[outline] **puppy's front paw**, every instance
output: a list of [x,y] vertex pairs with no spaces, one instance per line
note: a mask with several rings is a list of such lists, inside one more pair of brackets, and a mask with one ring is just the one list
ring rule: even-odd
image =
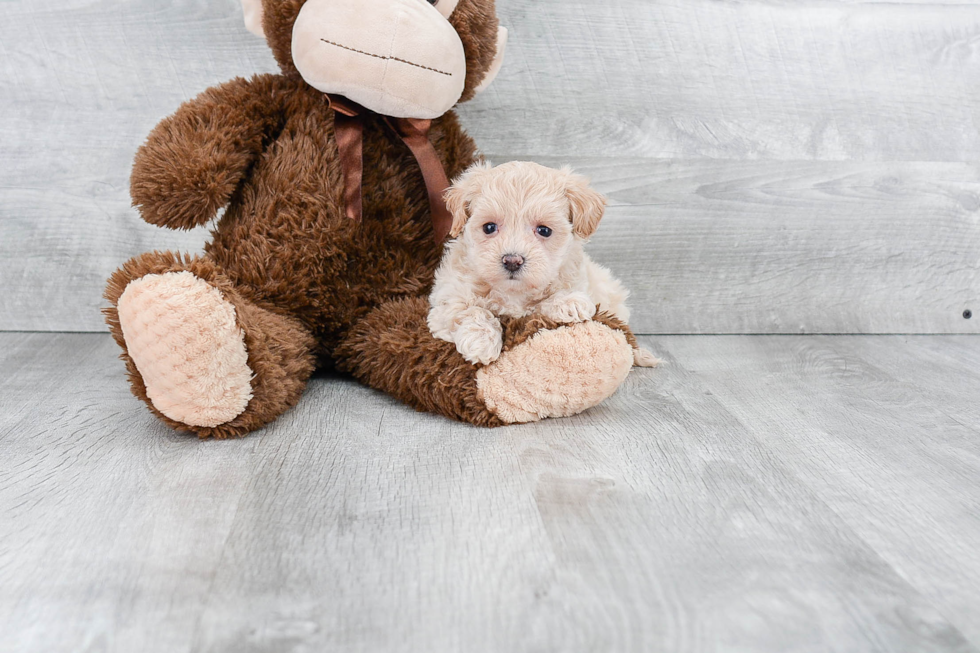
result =
[[457,350],[469,363],[486,365],[496,360],[500,355],[502,348],[502,332],[499,320],[487,311],[479,308],[479,313],[475,311],[461,319],[455,331],[454,338]]
[[590,319],[596,314],[596,305],[585,293],[577,292],[552,298],[541,305],[541,311],[544,316],[557,322],[566,323],[573,323],[582,322]]

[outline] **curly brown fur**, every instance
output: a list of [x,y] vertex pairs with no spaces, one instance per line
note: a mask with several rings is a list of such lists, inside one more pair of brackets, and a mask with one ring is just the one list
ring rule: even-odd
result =
[[[144,220],[155,225],[177,229],[191,229],[212,219],[220,208],[227,204],[251,165],[263,150],[267,136],[274,132],[281,113],[282,92],[291,86],[281,76],[264,75],[248,80],[238,78],[207,90],[157,125],[137,153],[131,178],[131,195]],[[179,171],[174,170],[174,161],[180,161]]]
[[292,30],[298,14],[307,0],[263,0],[263,30],[268,44],[284,76],[293,79],[301,79],[293,63],[292,54]]
[[[321,94],[299,82],[285,101],[288,118],[274,145],[275,156],[259,159],[252,169],[249,183],[218,225],[205,251],[253,301],[272,305],[299,318],[315,334],[323,354],[331,355],[330,346],[374,306],[393,298],[423,294],[429,288],[442,248],[434,241],[424,181],[410,151],[381,119],[367,119],[364,134],[364,220],[358,224],[343,215],[342,184],[333,132],[333,116]],[[433,123],[432,141],[450,175],[462,170],[475,158],[475,144],[463,133],[454,114],[448,114]],[[308,125],[320,125],[320,130],[309,130]]]
[[422,411],[435,412],[479,426],[498,426],[503,423],[489,411],[477,395],[476,368],[463,360],[452,344],[432,337],[427,325],[428,301],[423,297],[414,297],[388,303],[374,310],[358,324],[337,350],[341,371],[348,372],[367,385],[383,391]]
[[[151,252],[131,259],[109,279],[105,293],[110,306],[103,311],[113,337],[123,350],[121,357],[125,361],[133,395],[146,403],[154,414],[173,428],[195,432],[202,438],[213,437],[219,439],[243,435],[268,423],[298,401],[314,368],[313,337],[296,320],[261,308],[244,300],[213,262],[205,258],[164,252]],[[151,274],[188,270],[218,289],[224,298],[235,306],[238,324],[244,333],[249,368],[253,371],[252,388],[253,396],[246,411],[233,420],[216,427],[191,427],[169,418],[156,409],[148,398],[144,382],[128,352],[122,332],[116,305],[130,281]]]
[[465,48],[467,72],[464,91],[459,101],[464,102],[472,99],[486,72],[490,67],[497,50],[496,37],[499,25],[493,1],[460,3],[449,19],[464,43],[470,44]]

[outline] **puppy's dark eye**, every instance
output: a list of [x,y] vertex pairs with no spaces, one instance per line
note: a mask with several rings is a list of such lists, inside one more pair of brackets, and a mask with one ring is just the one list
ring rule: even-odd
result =
[[544,225],[536,227],[537,234],[544,238],[548,238],[552,233],[552,229]]
[[438,4],[439,0],[428,0],[429,4],[433,5],[434,6]]
[[494,234],[497,230],[497,224],[490,222],[492,223],[487,223],[483,225],[483,232],[488,235]]

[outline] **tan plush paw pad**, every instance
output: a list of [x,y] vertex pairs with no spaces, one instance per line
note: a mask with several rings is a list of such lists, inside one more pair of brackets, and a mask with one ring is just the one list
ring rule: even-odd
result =
[[148,275],[130,282],[121,296],[117,305],[120,323],[128,352],[143,379],[147,395],[155,408],[172,420],[195,427],[216,427],[233,419],[244,411],[252,396],[251,377],[242,330],[237,324],[235,308],[211,285],[187,271]]
[[625,379],[634,362],[633,351],[622,332],[593,321],[538,332],[525,342],[502,354],[496,362],[477,371],[477,385],[480,396],[489,410],[506,423],[519,423],[572,415],[598,404],[612,394]]

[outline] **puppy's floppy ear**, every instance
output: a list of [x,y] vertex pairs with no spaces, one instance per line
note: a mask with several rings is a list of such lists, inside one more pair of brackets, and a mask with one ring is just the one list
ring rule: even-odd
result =
[[562,169],[566,176],[566,196],[569,201],[573,234],[587,240],[596,230],[605,210],[606,198],[589,186],[589,178],[573,173],[570,168],[566,167]]
[[452,213],[453,220],[450,231],[450,237],[455,238],[461,233],[469,217],[469,204],[480,195],[482,188],[482,177],[493,167],[487,162],[478,162],[462,173],[444,195],[448,210]]

